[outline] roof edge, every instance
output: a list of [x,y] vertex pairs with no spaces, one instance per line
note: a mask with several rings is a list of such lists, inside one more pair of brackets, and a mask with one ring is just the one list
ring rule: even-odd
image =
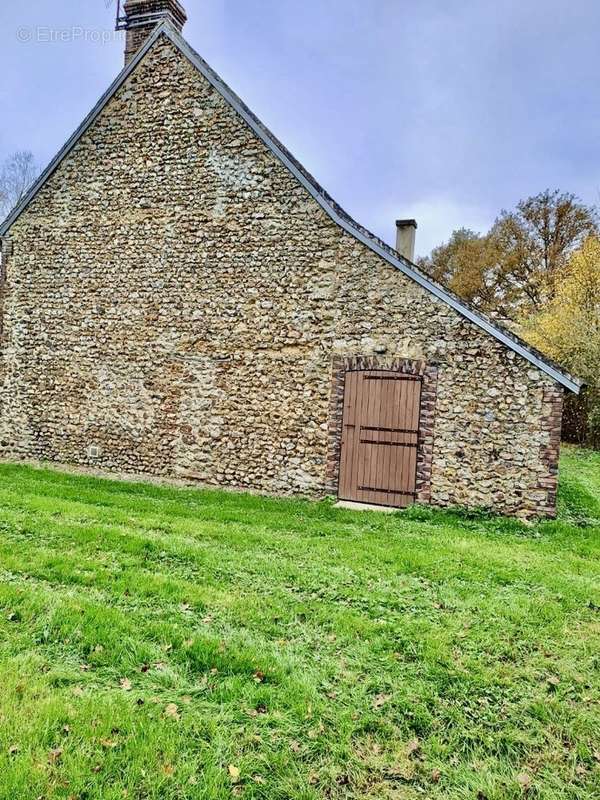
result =
[[579,394],[583,383],[571,376],[541,353],[528,345],[517,336],[495,324],[444,287],[419,270],[417,266],[402,256],[350,217],[331,197],[253,113],[237,95],[189,44],[179,32],[170,27],[166,33],[190,61],[228,102],[301,183],[332,219],[347,232],[392,265],[482,329],[574,393]]
[[38,177],[19,203],[11,211],[0,226],[0,236],[5,236],[10,228],[32,201],[46,182],[74,147],[136,67],[147,51],[161,34],[172,27],[163,22],[155,30],[128,65],[124,67],[79,126]]
[[304,187],[330,217],[344,230],[401,272],[490,335],[534,365],[538,369],[575,394],[579,394],[583,384],[512,333],[498,326],[421,271],[414,265],[350,217],[302,166],[235,93],[189,44],[168,20],[159,24],[130,62],[120,73],[84,120],[34,183],[22,200],[10,213],[0,226],[0,237],[4,237],[10,228],[32,201],[46,182],[88,129],[160,36],[165,35],[234,109],[254,132]]

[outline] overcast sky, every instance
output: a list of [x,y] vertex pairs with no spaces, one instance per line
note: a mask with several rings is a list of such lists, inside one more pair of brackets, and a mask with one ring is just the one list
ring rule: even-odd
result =
[[[394,243],[396,217],[418,218],[417,251],[423,254],[461,225],[483,231],[503,208],[548,187],[571,191],[590,204],[600,200],[600,2],[594,0],[378,0],[182,0],[190,18],[183,34],[348,212],[387,241]],[[30,149],[45,166],[95,103],[122,67],[123,41],[113,34],[115,3],[110,0],[1,0],[0,19],[0,160],[17,149]],[[68,41],[50,42],[52,28]]]

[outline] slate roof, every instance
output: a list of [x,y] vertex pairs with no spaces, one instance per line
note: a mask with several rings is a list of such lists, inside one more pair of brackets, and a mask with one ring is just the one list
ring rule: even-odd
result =
[[6,236],[11,227],[84,134],[161,35],[166,36],[225,99],[340,227],[411,279],[473,323],[569,390],[578,394],[583,386],[582,382],[565,371],[557,364],[505,328],[492,321],[433,279],[348,215],[220,77],[201,57],[169,22],[165,21],[156,28],[130,63],[123,69],[86,118],[43,172],[20,203],[0,226],[0,237]]

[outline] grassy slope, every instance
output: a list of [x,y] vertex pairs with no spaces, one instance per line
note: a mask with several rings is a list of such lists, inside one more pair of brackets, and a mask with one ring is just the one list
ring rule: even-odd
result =
[[496,800],[516,797],[592,799],[600,794],[600,456],[569,451],[562,459],[561,520],[527,528],[514,521],[471,517],[414,508],[403,514],[353,513],[318,504],[109,482],[16,466],[0,466],[0,799],[119,798],[434,798]]

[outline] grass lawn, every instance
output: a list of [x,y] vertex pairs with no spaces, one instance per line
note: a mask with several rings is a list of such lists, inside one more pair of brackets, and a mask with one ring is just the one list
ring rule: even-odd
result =
[[442,798],[446,800],[531,798],[596,800],[600,795],[600,456],[569,449],[562,459],[560,520],[526,527],[516,521],[415,508],[393,515],[336,510],[327,502],[313,503],[107,481],[0,464],[0,796],[1,800],[228,798]]

